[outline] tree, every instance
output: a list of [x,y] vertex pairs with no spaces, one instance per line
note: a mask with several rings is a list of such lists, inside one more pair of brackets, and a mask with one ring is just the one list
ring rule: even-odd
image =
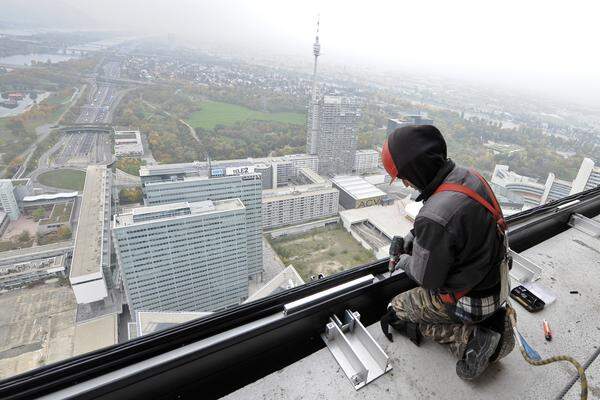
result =
[[27,231],[23,231],[22,233],[18,235],[17,240],[19,243],[23,243],[28,242],[31,238],[30,233]]
[[32,212],[32,215],[33,217],[36,222],[43,218],[45,215],[45,210],[41,207],[38,208]]
[[63,240],[71,238],[72,234],[72,232],[70,228],[66,226],[62,226],[58,228],[57,233],[58,237]]
[[141,202],[142,198],[142,192],[141,187],[136,187],[132,188],[124,188],[120,190],[119,195],[119,199],[120,203],[125,204],[137,203]]

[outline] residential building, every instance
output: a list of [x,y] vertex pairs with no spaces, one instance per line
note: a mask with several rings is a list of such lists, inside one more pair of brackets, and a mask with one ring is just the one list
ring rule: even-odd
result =
[[397,129],[401,127],[413,125],[433,125],[434,121],[431,119],[421,115],[407,115],[400,118],[392,118],[388,119],[387,130],[387,134],[389,135]]
[[2,208],[8,215],[11,220],[15,220],[19,218],[20,212],[17,201],[14,194],[14,190],[12,182],[10,179],[0,179],[0,205]]
[[386,200],[387,194],[362,178],[357,176],[344,176],[340,175],[333,178],[331,182],[334,188],[338,189],[340,191],[339,198],[339,203],[345,209],[359,208],[377,205],[382,205]]
[[263,192],[262,205],[262,225],[264,229],[271,229],[279,227],[304,223],[312,220],[334,216],[338,214],[339,191],[326,184],[313,184],[266,191]]
[[309,168],[315,171],[318,169],[318,159],[317,155],[299,154],[294,154],[278,157],[251,158],[232,160],[211,160],[210,162],[198,161],[191,163],[169,164],[141,166],[140,171],[142,185],[148,182],[178,179],[184,177],[213,175],[214,176],[235,175],[242,171],[260,173],[262,177],[263,189],[273,189],[283,186],[287,186],[292,179],[297,177],[300,168]]
[[[360,111],[357,100],[349,97],[327,95],[318,99],[317,108],[309,108],[309,116],[310,124],[314,126],[316,120],[317,137],[312,139],[310,151],[318,156],[319,163],[318,172],[323,175],[330,176],[348,173],[353,170],[356,150],[358,129],[358,122],[360,118]],[[313,115],[316,109],[317,115]],[[311,131],[311,135],[315,132]]]
[[370,150],[357,150],[355,156],[354,167],[354,171],[358,174],[362,174],[375,171],[377,170],[379,164],[380,152],[372,149]]
[[106,167],[96,165],[87,167],[83,192],[78,221],[78,227],[75,238],[75,244],[69,278],[73,290],[78,304],[87,304],[105,299],[108,295],[108,290],[113,284],[113,279],[110,268],[110,245],[109,222],[111,213],[110,190],[110,175]]
[[174,180],[143,183],[144,205],[158,205],[179,202],[195,202],[209,200],[215,201],[239,198],[245,206],[246,212],[245,220],[247,239],[247,251],[243,253],[248,259],[248,272],[250,276],[259,274],[262,270],[262,206],[262,186],[261,175],[257,173],[245,173],[241,174],[217,177],[213,176],[191,176],[173,177]]
[[112,225],[116,253],[121,268],[127,301],[132,311],[214,311],[240,303],[248,297],[248,272],[249,259],[247,255],[246,208],[238,198],[219,201],[182,202],[136,208],[115,216]]
[[571,189],[570,194],[575,194],[595,187],[600,186],[600,166],[596,166],[593,160],[589,158],[584,158],[581,165],[577,175],[572,185]]

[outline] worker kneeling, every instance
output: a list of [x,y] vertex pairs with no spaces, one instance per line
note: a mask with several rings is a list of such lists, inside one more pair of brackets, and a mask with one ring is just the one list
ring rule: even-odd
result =
[[457,358],[456,371],[459,377],[467,380],[478,378],[491,362],[506,356],[514,347],[512,327],[503,307],[509,291],[506,227],[499,205],[489,185],[478,173],[456,165],[447,156],[446,144],[440,130],[430,125],[400,127],[389,136],[383,148],[382,159],[385,168],[394,180],[398,178],[421,193],[416,201],[423,201],[424,205],[416,217],[413,230],[407,236],[394,238],[390,250],[390,271],[401,269],[420,286],[395,296],[380,323],[388,339],[392,340],[388,325],[407,336],[418,345],[423,335],[439,343],[446,345]]

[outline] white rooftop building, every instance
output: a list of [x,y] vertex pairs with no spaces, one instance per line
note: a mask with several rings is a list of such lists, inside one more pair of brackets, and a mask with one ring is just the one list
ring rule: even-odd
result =
[[347,176],[343,175],[334,177],[331,181],[333,186],[340,191],[340,205],[346,209],[358,208],[384,204],[383,203],[383,199],[386,193],[364,179],[357,176]]
[[136,130],[132,130],[130,131],[115,131],[114,144],[115,155],[118,157],[121,156],[140,156],[144,154],[140,131]]

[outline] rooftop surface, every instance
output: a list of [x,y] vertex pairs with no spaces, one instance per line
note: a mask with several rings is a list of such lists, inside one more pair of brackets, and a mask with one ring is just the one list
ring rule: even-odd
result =
[[[355,390],[327,348],[323,349],[283,369],[265,377],[229,395],[226,399],[271,398],[312,399],[427,399],[450,398],[473,399],[531,399],[554,398],[562,391],[575,373],[571,365],[563,362],[535,367],[526,363],[517,349],[500,362],[492,365],[477,382],[466,382],[459,379],[455,372],[455,358],[440,345],[427,340],[418,347],[396,333],[392,344],[384,337],[378,323],[367,328],[390,358],[393,369],[359,391]],[[541,278],[537,283],[556,295],[556,301],[537,314],[529,313],[519,305],[513,304],[518,315],[518,329],[543,358],[560,354],[568,354],[583,362],[591,356],[600,343],[600,321],[597,317],[600,307],[600,241],[573,228],[521,253],[544,269]],[[600,398],[600,359],[596,359],[587,371],[591,398]],[[548,321],[555,335],[550,343],[543,338],[542,319]],[[566,399],[579,399],[579,382],[568,391]]]
[[391,239],[396,235],[405,235],[413,228],[413,223],[410,219],[405,208],[413,202],[405,200],[396,200],[393,204],[385,206],[379,206],[381,205],[353,209],[345,210],[340,212],[340,216],[344,222],[348,221],[351,225],[363,221],[368,221]]
[[250,296],[248,298],[245,303],[260,299],[275,293],[301,285],[305,283],[293,266],[290,265],[266,283],[260,289]]
[[136,325],[136,329],[138,336],[144,335],[192,320],[210,315],[213,312],[165,312],[143,311],[136,311],[136,317],[137,321]]
[[40,225],[45,225],[57,223],[65,223],[70,221],[70,219],[73,207],[73,202],[66,202],[68,203],[57,204],[52,207],[51,213],[49,217],[41,220],[39,222]]
[[104,223],[105,189],[107,169],[103,166],[88,166],[85,181],[75,242],[75,246],[71,268],[70,277],[77,277],[86,275],[101,271],[102,235]]
[[62,360],[72,356],[73,342],[75,326],[76,303],[72,288],[55,282],[29,288],[24,288],[4,293],[0,296],[0,339],[0,377],[5,378],[34,369],[40,366]]
[[362,178],[357,176],[336,176],[332,179],[332,183],[339,187],[355,199],[362,199],[380,196],[385,196],[387,194]]
[[73,355],[78,355],[90,352],[102,348],[116,344],[118,342],[117,327],[117,314],[110,314],[99,318],[84,322],[75,326],[75,330]]
[[262,195],[263,202],[278,201],[300,197],[313,195],[321,193],[336,193],[338,190],[323,184],[312,184],[308,185],[291,186],[275,189],[263,190]]
[[[210,201],[169,203],[161,205],[139,207],[131,209],[122,214],[116,215],[114,219],[113,228],[116,228],[153,222],[160,220],[171,219],[181,217],[187,217],[206,214],[230,211],[244,209],[245,207],[238,198],[218,201]],[[156,218],[152,218],[152,214],[155,214]]]
[[[194,161],[196,162],[182,163],[147,165],[140,167],[140,176],[150,176],[174,173],[187,173],[207,169],[208,167],[208,162],[204,161]],[[211,166],[239,166],[259,164],[270,164],[280,162],[292,162],[295,160],[314,159],[318,156],[303,154],[293,154],[279,157],[251,158],[227,160],[211,160]]]

